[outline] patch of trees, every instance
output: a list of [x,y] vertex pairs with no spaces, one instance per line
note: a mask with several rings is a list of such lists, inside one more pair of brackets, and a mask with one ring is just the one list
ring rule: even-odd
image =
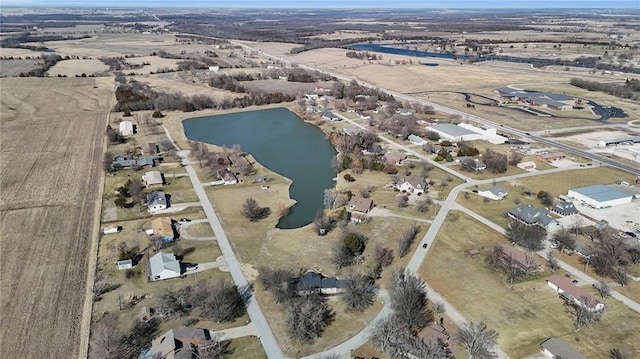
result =
[[256,75],[250,74],[243,72],[238,72],[238,73],[227,75],[229,74],[220,74],[216,75],[209,80],[209,86],[238,93],[245,93],[247,92],[246,88],[239,84],[240,81],[251,81],[258,80],[262,79],[262,75],[259,73]]
[[14,48],[27,49],[35,51],[45,51],[50,49],[44,46],[23,45],[26,43],[40,43],[52,41],[60,41],[75,40],[87,38],[91,38],[91,35],[75,36],[51,35],[34,35],[27,32],[22,32],[17,34],[10,36],[0,40],[0,47],[5,48]]
[[480,152],[479,151],[476,147],[473,147],[465,143],[459,143],[458,146],[458,156],[462,156],[469,157],[477,156]]
[[107,359],[136,359],[142,350],[147,347],[152,340],[157,336],[160,324],[155,318],[146,322],[136,319],[131,328],[127,333],[121,333],[118,328],[117,319],[111,315],[107,315],[98,322],[91,334],[91,351],[92,357]]
[[529,226],[517,220],[513,220],[508,225],[505,231],[507,238],[523,247],[529,251],[538,251],[544,248],[543,241],[546,237],[547,231],[543,228],[537,225],[533,225]]
[[589,255],[588,260],[598,275],[605,277],[613,278],[619,284],[623,286],[629,284],[629,275],[628,266],[640,263],[640,246],[636,245],[631,245],[623,238],[616,236],[613,230],[606,228],[595,233],[592,238],[593,242],[589,247]]
[[592,91],[600,91],[617,97],[639,101],[640,99],[640,80],[636,79],[627,79],[624,84],[614,83],[605,83],[594,81],[590,81],[577,78],[573,78],[569,81],[571,85]]
[[42,55],[41,58],[43,62],[41,66],[33,69],[25,73],[21,72],[18,77],[44,77],[47,71],[57,63],[63,59],[60,55],[54,54],[49,55]]
[[354,43],[369,41],[375,39],[372,37],[362,37],[364,38],[350,39],[331,40],[321,39],[313,39],[308,43],[302,46],[293,48],[290,51],[291,54],[295,54],[311,50],[323,48],[345,47]]
[[507,163],[508,165],[507,155],[497,152],[491,149],[486,149],[483,155],[483,160],[487,168],[487,170],[493,173],[503,173],[507,171]]
[[379,89],[362,86],[355,80],[351,80],[347,85],[339,81],[334,83],[333,92],[334,96],[338,99],[345,99],[355,101],[356,97],[360,95],[365,96],[375,97],[377,100],[390,102],[396,100],[393,96]]
[[267,217],[272,213],[269,207],[261,207],[258,203],[254,198],[248,198],[245,202],[242,207],[241,214],[253,222],[258,221]]
[[353,264],[357,257],[361,255],[364,251],[368,238],[364,235],[358,232],[348,230],[344,230],[337,241],[332,248],[332,262],[339,268],[347,267]]
[[[129,179],[124,185],[116,189],[117,194],[114,200],[114,204],[118,207],[123,208],[130,208],[138,204],[138,205],[142,203],[143,191],[144,187],[140,180],[136,179],[133,180]],[[132,198],[132,202],[128,202],[128,198]]]
[[506,277],[507,282],[511,285],[516,281],[526,276],[533,274],[537,268],[537,265],[533,257],[530,253],[524,254],[526,255],[526,259],[525,263],[517,262],[514,257],[504,252],[501,246],[496,245],[485,255],[485,263],[489,269],[503,273]]
[[382,55],[377,54],[373,53],[369,53],[368,51],[363,52],[357,51],[347,51],[345,55],[349,58],[353,58],[361,60],[369,60],[374,61],[379,59],[382,60]]
[[542,190],[538,192],[537,197],[541,202],[544,206],[549,206],[553,205],[554,201],[554,197],[550,193],[543,190]]
[[420,228],[418,225],[414,223],[403,232],[398,242],[398,254],[401,258],[405,256],[409,251],[412,244],[415,240],[416,235],[420,232]]
[[372,342],[388,356],[393,358],[409,356],[427,359],[434,359],[451,358],[452,354],[446,344],[441,342],[433,343],[427,343],[417,336],[418,331],[434,319],[434,312],[430,309],[424,282],[414,274],[401,268],[393,272],[390,297],[391,302],[392,314],[376,323],[371,338]]
[[463,325],[459,330],[457,337],[458,342],[469,352],[469,358],[480,359],[491,359],[496,357],[496,353],[492,350],[496,347],[498,334],[495,330],[488,328],[484,322],[475,323],[470,322]]
[[312,83],[319,81],[329,81],[335,79],[324,73],[317,71],[312,71],[300,68],[294,68],[289,71],[287,81],[291,82]]
[[120,132],[114,129],[109,125],[107,125],[106,132],[106,134],[110,144],[117,144],[124,143],[126,142],[126,138],[120,134]]

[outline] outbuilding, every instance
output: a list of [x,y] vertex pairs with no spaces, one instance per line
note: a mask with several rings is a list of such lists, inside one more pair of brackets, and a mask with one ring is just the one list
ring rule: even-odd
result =
[[121,121],[119,125],[119,131],[122,136],[132,136],[134,133],[134,126],[132,122],[130,121]]

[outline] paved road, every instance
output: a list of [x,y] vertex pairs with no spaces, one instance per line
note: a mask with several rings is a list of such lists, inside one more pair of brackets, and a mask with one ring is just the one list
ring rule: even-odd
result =
[[[558,259],[558,261],[560,268],[568,272],[580,281],[587,284],[594,284],[599,281],[580,270]],[[471,210],[463,206],[456,204],[454,208],[463,212],[500,233],[505,233],[505,229],[501,226],[491,221]],[[610,293],[612,297],[618,300],[633,310],[640,313],[640,304],[612,289],[611,289]],[[546,259],[548,250],[547,249],[536,252],[539,256]]]
[[[211,226],[223,255],[228,264],[229,269],[235,284],[239,289],[249,288],[249,284],[246,279],[229,241],[200,181],[190,163],[188,157],[189,151],[182,150],[177,153],[180,156],[204,211]],[[251,294],[246,307],[250,318],[255,329],[255,333],[259,336],[263,347],[268,358],[285,358],[272,331],[253,294]]]

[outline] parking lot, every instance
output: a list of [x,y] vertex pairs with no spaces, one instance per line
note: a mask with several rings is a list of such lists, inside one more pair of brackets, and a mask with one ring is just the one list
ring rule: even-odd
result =
[[595,209],[575,201],[574,204],[579,211],[597,220],[605,220],[610,224],[608,225],[621,231],[630,231],[640,233],[640,200],[635,199],[633,202],[604,209]]

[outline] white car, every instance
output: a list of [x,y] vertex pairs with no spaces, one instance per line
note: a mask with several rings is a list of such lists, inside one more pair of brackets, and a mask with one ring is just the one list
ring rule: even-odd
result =
[[557,249],[559,247],[559,243],[556,241],[552,241],[550,244],[550,248],[555,249]]

